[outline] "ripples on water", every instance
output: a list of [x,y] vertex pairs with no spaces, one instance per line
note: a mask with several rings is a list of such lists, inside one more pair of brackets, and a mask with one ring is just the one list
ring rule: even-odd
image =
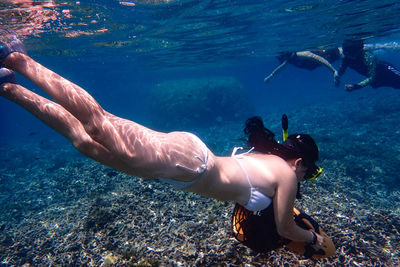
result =
[[[68,56],[87,54],[97,57],[101,47],[113,57],[108,59],[121,61],[127,55],[132,57],[143,56],[159,65],[160,62],[170,65],[197,64],[222,61],[234,58],[274,55],[280,51],[308,49],[337,46],[346,38],[364,38],[374,42],[398,39],[398,31],[400,2],[396,1],[268,1],[260,0],[244,1],[212,0],[192,1],[155,0],[125,1],[110,0],[56,1],[3,0],[0,5],[0,25],[3,32],[12,32],[25,37],[27,45],[33,53],[44,54],[55,53]],[[115,57],[116,52],[122,56]]]

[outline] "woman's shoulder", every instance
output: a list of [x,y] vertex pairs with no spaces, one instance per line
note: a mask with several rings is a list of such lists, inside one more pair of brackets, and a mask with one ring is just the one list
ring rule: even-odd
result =
[[248,156],[251,157],[256,161],[253,166],[257,166],[258,173],[263,174],[260,176],[269,177],[269,182],[276,185],[281,183],[283,181],[289,182],[290,180],[297,181],[296,176],[293,170],[290,166],[287,161],[278,156],[269,154],[252,154]]
[[261,165],[258,166],[262,167],[261,166],[268,169],[273,172],[276,172],[276,170],[280,170],[281,171],[285,170],[290,171],[291,169],[287,161],[278,156],[270,154],[252,153],[253,154],[248,154],[248,157],[250,157],[254,160],[258,162],[256,163]]
[[250,153],[252,154],[248,154],[248,156],[261,161],[266,161],[264,162],[269,163],[286,164],[287,166],[287,162],[285,160],[278,156],[272,154],[258,153]]

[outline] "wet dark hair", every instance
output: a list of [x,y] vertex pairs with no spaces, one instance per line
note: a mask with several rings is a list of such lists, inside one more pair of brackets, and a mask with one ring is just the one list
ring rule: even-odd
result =
[[353,39],[348,39],[350,40],[345,40],[342,45],[343,54],[348,55],[355,55],[359,54],[363,52],[364,45],[364,41],[363,40]]
[[250,147],[254,147],[254,150],[262,153],[275,155],[280,157],[285,160],[300,158],[302,158],[305,166],[309,168],[315,168],[315,163],[319,157],[319,151],[315,142],[311,136],[307,134],[291,134],[283,144],[279,144],[275,139],[275,135],[268,129],[264,125],[263,120],[258,116],[247,119],[244,131],[248,139],[247,142]]
[[291,58],[289,57],[291,57],[293,53],[291,52],[280,52],[282,53],[278,53],[280,54],[275,57],[279,60],[280,63],[282,63],[287,60]]
[[291,134],[283,144],[284,147],[293,149],[293,150],[297,151],[298,155],[299,156],[303,158],[304,164],[308,167],[313,167],[315,166],[315,162],[318,161],[319,157],[319,150],[315,142],[311,136],[307,134]]

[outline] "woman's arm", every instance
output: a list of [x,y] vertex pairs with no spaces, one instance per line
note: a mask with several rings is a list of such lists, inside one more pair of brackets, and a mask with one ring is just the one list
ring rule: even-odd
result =
[[288,61],[286,60],[276,68],[274,69],[272,73],[267,76],[264,80],[265,83],[268,83],[270,79],[278,73],[287,65]]
[[343,58],[338,73],[339,76],[342,76],[345,72],[348,66],[348,64],[346,58]]
[[345,86],[347,91],[352,91],[363,88],[367,86],[372,82],[373,78],[374,77],[369,77],[360,82],[356,84],[346,84]]
[[293,210],[295,198],[297,190],[297,180],[296,176],[292,173],[287,173],[286,175],[281,177],[278,181],[274,198],[274,210],[275,220],[278,232],[281,236],[294,241],[298,241],[310,243],[317,241],[314,245],[316,249],[320,248],[324,242],[324,239],[325,238],[314,232],[309,230],[305,230],[295,224],[293,217]]
[[377,59],[373,54],[369,52],[365,52],[364,57],[364,62],[363,62],[368,68],[368,73],[367,78],[356,84],[346,84],[345,86],[347,91],[352,91],[363,88],[369,85],[375,80],[377,64],[378,64]]
[[299,52],[296,52],[296,56],[316,61],[322,65],[326,66],[329,69],[333,72],[334,76],[334,81],[335,85],[339,85],[340,81],[340,77],[337,70],[325,59],[322,57],[309,51],[303,51]]
[[303,51],[299,52],[296,52],[296,56],[306,58],[306,59],[310,59],[316,61],[330,69],[333,73],[337,72],[336,70],[327,60],[320,56],[309,51]]

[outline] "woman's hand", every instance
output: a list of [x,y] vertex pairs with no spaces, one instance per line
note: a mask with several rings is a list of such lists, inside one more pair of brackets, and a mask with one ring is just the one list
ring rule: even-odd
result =
[[264,77],[264,83],[267,83],[272,79],[273,75],[274,74],[272,74],[268,75],[265,79]]
[[334,72],[334,82],[335,86],[339,86],[340,84],[340,78],[341,78],[336,70]]
[[346,84],[345,86],[347,91],[353,91],[361,88],[363,87],[357,84]]
[[312,230],[308,230],[316,236],[316,240],[314,244],[311,244],[313,248],[317,250],[321,248],[325,241],[325,238],[322,236],[318,234],[314,231]]

